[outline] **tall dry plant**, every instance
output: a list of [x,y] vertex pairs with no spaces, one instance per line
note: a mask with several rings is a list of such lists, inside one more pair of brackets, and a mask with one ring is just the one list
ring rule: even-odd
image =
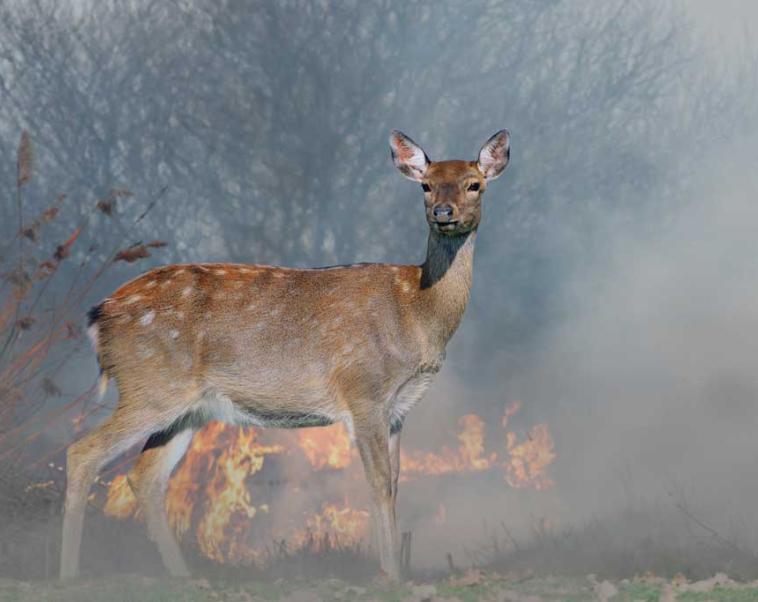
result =
[[[152,250],[166,245],[161,241],[126,243],[166,191],[162,189],[136,217],[124,223],[119,215],[119,201],[133,196],[127,189],[114,189],[87,209],[81,217],[78,209],[67,204],[65,195],[61,194],[39,214],[29,217],[24,215],[24,198],[34,177],[34,151],[31,137],[27,131],[22,131],[17,151],[16,206],[18,221],[15,232],[3,232],[7,243],[0,250],[0,461],[32,466],[42,466],[57,455],[76,435],[86,418],[101,409],[94,395],[94,387],[84,391],[65,391],[59,376],[69,367],[79,351],[84,349],[83,318],[92,288],[115,263],[121,261],[131,263],[150,256]],[[113,231],[113,235],[101,238],[114,241],[113,247],[103,252],[86,233],[93,223]],[[74,224],[65,239],[51,246],[45,235],[53,222]],[[42,435],[54,428],[58,445],[41,446]],[[96,214],[102,215],[105,219],[93,220]]]

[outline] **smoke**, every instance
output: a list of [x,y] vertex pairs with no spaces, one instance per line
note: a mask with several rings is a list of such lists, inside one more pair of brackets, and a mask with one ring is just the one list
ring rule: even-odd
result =
[[[412,3],[319,7],[309,2],[263,3],[255,7],[197,0],[174,5],[92,3],[92,11],[66,10],[47,2],[3,6],[4,59],[0,59],[0,129],[14,144],[20,127],[28,128],[40,156],[26,211],[46,207],[61,189],[82,200],[125,185],[137,193],[117,213],[148,203],[164,185],[167,191],[134,240],[170,239],[172,249],[150,261],[243,261],[304,266],[357,261],[421,262],[425,237],[420,191],[394,173],[385,144],[390,128],[403,128],[435,158],[471,158],[490,134],[504,126],[513,132],[512,166],[487,192],[477,252],[472,300],[441,375],[409,418],[402,438],[406,448],[436,450],[455,442],[457,419],[475,411],[487,424],[487,449],[504,453],[506,442],[499,420],[509,402],[523,402],[508,426],[523,439],[538,422],[549,425],[558,457],[548,470],[556,486],[546,492],[511,488],[500,470],[402,483],[399,498],[400,527],[414,532],[414,564],[440,567],[450,551],[461,564],[502,522],[523,538],[542,517],[561,528],[615,515],[621,507],[669,506],[684,495],[708,523],[725,530],[737,520],[748,540],[758,528],[751,509],[758,492],[752,473],[756,454],[758,285],[756,176],[755,47],[724,44],[718,27],[734,33],[739,18],[710,19],[711,2],[660,5],[654,2],[476,2],[476,10],[442,2],[434,9]],[[91,357],[54,378],[67,393],[85,390],[97,370]],[[146,266],[120,266],[88,301],[94,303]],[[63,240],[87,209],[74,199],[56,236]],[[352,486],[317,477],[307,491],[326,497],[330,489]],[[310,466],[278,467],[282,480],[307,480]],[[71,434],[63,419],[43,433],[58,446]],[[97,215],[92,226],[95,252],[111,246]],[[51,285],[40,301],[45,308],[68,289],[69,282]],[[57,14],[81,26],[35,30],[38,23],[58,21]],[[15,205],[0,206],[0,223],[16,225]],[[306,507],[304,497],[278,500],[296,515]],[[0,164],[2,182],[15,182],[14,164]],[[54,51],[38,61],[38,33]],[[357,505],[365,502],[364,490],[348,492]]]
[[591,265],[565,289],[566,318],[561,326],[544,338],[542,354],[530,375],[528,387],[533,398],[554,407],[555,426],[565,461],[560,468],[576,489],[589,494],[588,504],[606,505],[623,470],[629,470],[636,496],[660,496],[678,483],[713,502],[722,501],[726,491],[736,510],[747,514],[757,490],[750,475],[755,453],[754,427],[757,416],[758,378],[754,366],[758,344],[755,334],[758,323],[758,262],[755,251],[756,196],[757,180],[751,166],[756,147],[754,138],[740,143],[722,144],[703,152],[691,177],[692,197],[653,235],[641,236],[631,228],[617,228],[599,268]]
[[[754,172],[756,139],[749,136],[738,142],[725,142],[701,152],[686,189],[691,192],[686,202],[660,206],[660,223],[654,229],[641,220],[610,225],[598,214],[594,227],[607,229],[603,252],[565,282],[557,301],[562,319],[543,332],[528,358],[520,358],[521,373],[469,397],[469,385],[450,375],[430,393],[426,407],[409,421],[408,438],[428,436],[436,427],[440,410],[451,413],[480,404],[501,401],[517,392],[531,415],[546,419],[554,435],[558,457],[550,472],[557,486],[548,493],[504,492],[502,483],[486,482],[434,492],[448,506],[449,527],[473,547],[472,535],[483,542],[501,520],[522,537],[540,516],[565,529],[597,519],[613,521],[623,509],[663,508],[664,519],[645,535],[666,526],[682,534],[686,524],[677,521],[675,504],[685,502],[700,519],[729,536],[739,524],[738,542],[755,549],[758,526],[753,510],[758,491],[754,475],[758,413],[758,373],[754,367],[758,351],[758,261],[755,233],[758,220],[758,178]],[[640,536],[625,525],[615,525],[619,536]],[[493,361],[506,367],[512,356],[504,353]],[[439,539],[427,551],[439,558]]]

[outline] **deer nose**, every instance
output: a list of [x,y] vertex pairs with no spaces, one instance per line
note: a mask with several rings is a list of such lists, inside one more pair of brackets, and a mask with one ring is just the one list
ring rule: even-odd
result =
[[441,205],[434,207],[433,212],[434,218],[438,220],[443,219],[447,221],[451,220],[453,216],[453,207],[450,205]]

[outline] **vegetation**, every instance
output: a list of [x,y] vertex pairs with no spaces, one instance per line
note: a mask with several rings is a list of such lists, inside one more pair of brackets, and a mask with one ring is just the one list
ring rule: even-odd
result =
[[599,582],[591,576],[582,579],[517,577],[473,572],[465,575],[434,581],[410,583],[395,587],[380,585],[356,585],[333,579],[314,581],[281,580],[273,583],[243,581],[161,580],[141,577],[122,577],[106,581],[83,580],[73,583],[48,585],[0,581],[0,600],[19,602],[84,602],[106,600],[117,602],[144,600],[182,600],[188,602],[243,602],[264,601],[295,602],[309,601],[382,602],[455,602],[488,602],[492,601],[519,602],[632,602],[636,601],[655,602],[745,602],[758,600],[758,583],[740,584],[721,577],[690,584],[680,579],[668,581],[650,575],[620,582]]

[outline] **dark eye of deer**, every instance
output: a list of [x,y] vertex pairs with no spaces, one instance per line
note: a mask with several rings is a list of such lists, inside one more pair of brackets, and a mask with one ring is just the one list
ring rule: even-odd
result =
[[424,183],[421,184],[421,185],[424,192],[430,192],[431,190],[430,186],[428,184]]
[[468,186],[468,191],[478,191],[480,188],[480,183],[476,182],[471,184]]

